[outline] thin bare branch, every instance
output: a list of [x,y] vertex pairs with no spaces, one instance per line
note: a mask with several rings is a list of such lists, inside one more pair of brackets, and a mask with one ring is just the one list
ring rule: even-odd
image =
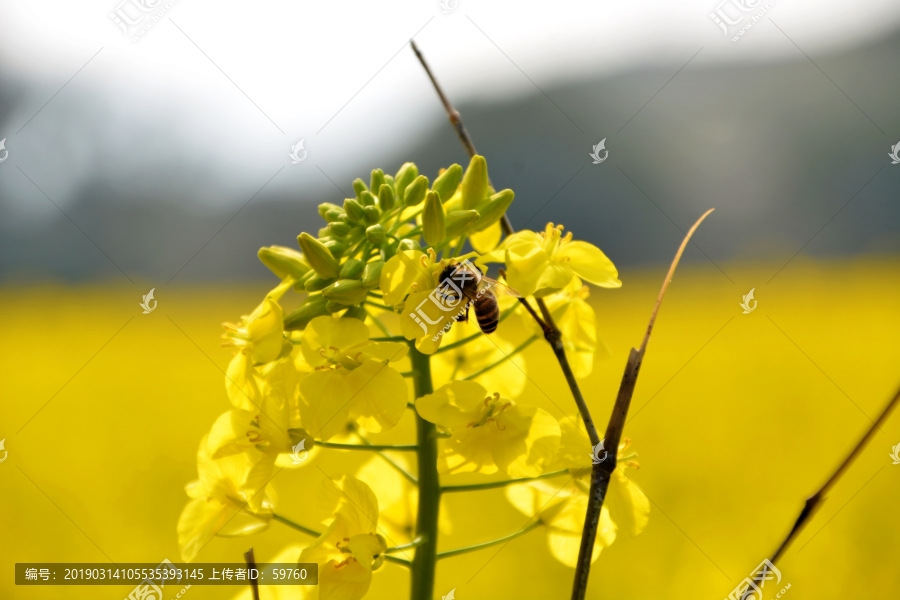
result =
[[900,402],[900,389],[898,389],[881,414],[859,441],[853,449],[819,490],[805,501],[804,506],[790,531],[774,553],[770,560],[774,563],[782,556],[789,546],[796,538],[818,508],[825,499],[827,493],[837,482],[868,443],[880,426],[888,417],[892,411]]
[[[257,569],[253,548],[251,548],[243,555],[247,564],[249,573],[255,572]],[[250,577],[250,583],[254,600],[260,600],[258,583],[257,579]]]

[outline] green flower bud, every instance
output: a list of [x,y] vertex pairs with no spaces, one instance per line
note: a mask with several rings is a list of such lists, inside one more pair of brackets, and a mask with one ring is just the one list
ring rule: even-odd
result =
[[361,306],[352,306],[340,317],[345,318],[354,318],[363,321],[365,321],[367,314],[365,308]]
[[404,239],[399,242],[397,249],[398,252],[409,250],[414,250],[419,249],[419,244],[415,241],[411,239]]
[[388,174],[384,174],[384,183],[390,186],[392,189],[395,188],[395,182],[394,177]]
[[326,301],[325,307],[327,312],[333,314],[345,309],[348,306],[338,301]]
[[514,192],[510,189],[505,189],[493,195],[486,201],[480,205],[477,209],[481,216],[473,227],[473,231],[477,232],[482,231],[497,222],[504,214],[511,204],[514,198]]
[[262,247],[258,252],[258,256],[262,263],[267,267],[278,277],[282,279],[288,276],[298,280],[304,277],[310,271],[310,267],[301,253],[290,248],[280,246]]
[[385,183],[379,188],[378,205],[382,211],[389,211],[394,208],[395,200],[393,189],[391,186]]
[[426,192],[428,189],[428,181],[427,177],[423,175],[418,175],[410,185],[406,187],[403,198],[405,206],[415,206],[419,204],[424,200]]
[[375,196],[370,191],[366,190],[360,194],[359,202],[365,207],[370,206],[375,206],[376,202]]
[[423,215],[423,229],[425,242],[431,246],[435,246],[439,244],[444,240],[446,235],[445,216],[444,209],[439,194],[434,191],[428,191],[425,199],[425,203]]
[[342,303],[345,305],[351,305],[360,303],[366,298],[368,291],[363,285],[362,281],[350,279],[340,279],[323,290],[322,295],[328,300]]
[[335,222],[341,220],[345,220],[346,216],[345,212],[339,208],[334,209],[330,209],[325,213],[324,218],[328,222]]
[[343,238],[347,236],[350,232],[352,228],[350,224],[338,221],[336,222],[330,223],[326,229],[329,235],[335,238]]
[[346,199],[344,202],[344,209],[350,222],[361,222],[364,218],[364,214],[360,203],[353,199]]
[[456,211],[452,212],[446,216],[446,238],[454,238],[459,236],[470,229],[470,228],[480,217],[478,211],[474,210],[465,210],[461,211]]
[[368,189],[362,179],[358,178],[353,181],[353,187],[358,200],[362,193]]
[[377,224],[371,226],[366,229],[366,238],[372,243],[379,246],[385,243],[387,236],[385,231],[381,224]]
[[284,330],[300,330],[305,329],[308,324],[313,318],[327,314],[325,298],[318,294],[309,296],[305,302],[290,314],[284,318]]
[[462,180],[462,187],[461,191],[462,201],[462,208],[466,210],[473,209],[487,198],[489,184],[486,160],[480,155],[473,156]]
[[339,260],[347,249],[347,244],[343,242],[332,240],[324,242],[325,247],[329,250],[334,259]]
[[359,279],[366,265],[361,260],[355,259],[349,259],[341,266],[340,277],[342,279]]
[[340,267],[333,254],[323,243],[304,232],[298,236],[298,242],[308,263],[317,274],[324,278],[335,278],[339,275]]
[[385,182],[385,177],[382,169],[374,169],[371,174],[369,189],[373,194],[379,193],[380,188]]
[[397,173],[395,177],[395,186],[396,197],[402,200],[404,197],[405,191],[407,187],[418,175],[418,169],[414,163],[408,162],[403,165]]
[[458,164],[453,164],[435,179],[432,185],[432,190],[438,193],[442,202],[448,201],[456,191],[462,175],[462,167]]
[[[381,214],[376,206],[365,206],[363,210],[366,223],[375,224],[380,220]],[[374,202],[374,196],[373,199]]]
[[337,210],[342,212],[339,206],[331,203],[325,203],[318,204],[318,212],[320,216],[324,219],[328,220],[326,216],[327,213],[332,210]]
[[304,290],[308,292],[314,292],[322,290],[332,284],[335,280],[335,278],[323,278],[314,272],[312,272],[310,276],[305,279],[303,283]]
[[362,279],[364,287],[367,289],[374,289],[380,286],[380,276],[385,262],[378,260],[373,262],[366,264],[364,270]]

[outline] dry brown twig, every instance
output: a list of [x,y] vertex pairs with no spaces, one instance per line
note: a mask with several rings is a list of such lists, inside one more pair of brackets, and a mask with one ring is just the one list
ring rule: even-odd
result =
[[[255,570],[257,567],[253,548],[251,548],[244,554],[244,558],[249,570]],[[250,577],[250,583],[253,595],[253,600],[260,600],[258,583],[257,579]]]
[[771,562],[775,563],[781,557],[825,499],[827,493],[837,482],[850,465],[865,447],[875,432],[888,417],[900,400],[900,390],[899,388],[877,419],[831,476],[819,490],[805,501],[804,506],[787,536],[782,542],[772,556]]
[[[592,467],[588,507],[586,514],[571,598],[575,600],[583,600],[586,593],[593,547],[597,532],[601,510],[608,486],[610,476],[616,465],[616,455],[639,371],[662,300],[686,246],[698,226],[715,209],[710,209],[700,217],[686,235],[671,265],[650,318],[640,349],[631,351],[604,438],[608,455],[606,460]],[[535,300],[543,318],[538,316],[526,299],[520,298],[521,302],[540,326],[559,363],[577,406],[592,445],[596,446],[601,440],[566,355],[562,339],[562,335],[545,303],[541,298]],[[410,41],[412,48],[432,83],[445,109],[450,120],[470,158],[477,153],[473,143],[458,113],[445,95],[415,42]],[[500,223],[506,236],[512,235],[515,231],[505,213]]]

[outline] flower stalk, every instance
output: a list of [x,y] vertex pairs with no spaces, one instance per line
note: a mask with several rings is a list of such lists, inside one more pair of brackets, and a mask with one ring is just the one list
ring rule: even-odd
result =
[[[416,414],[418,479],[419,494],[415,535],[421,542],[417,548],[412,563],[411,586],[410,600],[432,600],[436,569],[438,524],[441,490],[439,475],[437,470],[438,452],[436,425]],[[414,344],[410,344],[410,357],[414,374],[413,379],[416,399],[433,393],[430,357],[418,351]]]

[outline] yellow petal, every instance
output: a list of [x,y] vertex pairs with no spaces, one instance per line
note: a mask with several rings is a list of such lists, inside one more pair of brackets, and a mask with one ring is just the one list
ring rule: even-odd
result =
[[621,287],[621,282],[618,278],[618,272],[611,260],[598,248],[586,242],[580,241],[573,241],[563,245],[554,256],[554,260],[565,261],[572,270],[583,279],[600,287],[613,288]]
[[378,500],[368,485],[352,476],[345,476],[336,481],[329,480],[323,481],[320,491],[319,500],[320,508],[324,509],[330,505],[335,516],[341,520],[337,533],[349,539],[355,535],[363,534],[376,533],[378,516]]
[[[581,533],[561,530],[551,529],[548,533],[548,541],[551,553],[555,558],[568,567],[572,568],[576,567],[580,547]],[[598,532],[592,552],[591,562],[596,561],[602,549],[612,544],[615,539],[616,532],[615,525],[610,519],[606,507],[602,507]],[[581,511],[581,523],[583,526],[584,511]]]
[[496,248],[500,240],[502,231],[500,221],[498,221],[481,232],[474,233],[470,236],[469,240],[474,250],[481,254],[488,253]]
[[243,452],[253,447],[253,443],[248,438],[248,434],[251,430],[251,422],[254,418],[254,414],[250,411],[232,410],[224,413],[217,419],[208,435],[208,451],[210,456],[215,459]]
[[350,538],[348,545],[354,558],[363,566],[370,568],[375,557],[384,553],[386,549],[386,544],[384,538],[378,534],[359,534]]
[[198,498],[190,501],[185,507],[180,515],[177,527],[178,538],[182,559],[188,562],[193,560],[199,552],[215,535],[238,511],[237,507],[230,505],[226,505],[216,501],[209,501],[204,498]]
[[590,468],[592,464],[592,445],[588,436],[581,425],[573,422],[570,418],[564,417],[559,421],[561,435],[559,448],[556,457],[547,469],[552,470],[580,468]]
[[649,520],[650,506],[649,500],[636,484],[625,475],[621,467],[617,467],[613,472],[608,489],[605,505],[609,507],[610,515],[619,528],[634,536],[642,532],[645,528]]
[[387,361],[382,362],[367,360],[358,368],[348,374],[348,391],[353,394],[350,398],[350,417],[356,420],[363,429],[376,433],[395,427],[406,410],[408,399],[408,387],[405,380],[399,373],[389,366]]
[[230,401],[235,408],[248,411],[257,410],[262,401],[257,372],[248,353],[238,352],[232,359],[226,371],[226,391]]
[[327,359],[321,355],[320,350],[326,351],[329,355],[333,354],[332,349],[337,348],[341,353],[352,347],[367,342],[369,333],[367,326],[361,321],[357,319],[336,318],[331,316],[320,316],[311,320],[304,333],[301,349],[305,360],[310,365],[314,367],[327,364]]
[[283,321],[284,317],[283,310],[277,302],[267,297],[250,317],[247,322],[246,327],[251,345],[251,355],[254,363],[266,363],[275,360],[282,350],[283,336]]
[[556,420],[544,410],[535,407],[519,405],[515,405],[503,410],[496,419],[496,424],[488,424],[483,427],[491,429],[494,433],[491,439],[492,452],[495,462],[501,471],[505,472],[511,477],[534,477],[542,473],[546,465],[550,463],[556,455],[560,440],[560,429]]
[[419,250],[407,250],[397,254],[387,261],[382,270],[380,278],[380,288],[384,295],[384,304],[391,306],[402,302],[405,296],[412,291],[420,291],[428,289],[433,285],[429,271],[421,265],[421,258],[425,255]]
[[319,600],[359,600],[365,596],[371,584],[372,574],[371,569],[366,569],[355,560],[351,560],[339,563],[331,561],[319,567]]
[[300,407],[301,419],[306,429],[314,438],[326,441],[341,431],[349,418],[350,410],[349,403],[353,396],[345,369],[330,369],[311,372],[301,383],[301,400]]
[[491,440],[492,432],[486,427],[468,427],[460,430],[447,439],[439,441],[438,473],[456,474],[454,473],[475,472],[485,474],[497,473],[498,469],[493,457]]
[[400,319],[401,333],[408,339],[414,339],[429,343],[419,350],[425,353],[433,353],[441,343],[442,331],[446,331],[452,326],[454,317],[461,311],[465,312],[466,300],[460,299],[451,302],[442,297],[438,289],[429,289],[425,291],[411,293],[404,304]]
[[434,393],[417,399],[415,403],[418,414],[423,418],[445,429],[452,431],[463,430],[467,425],[480,417],[484,400],[487,395],[487,390],[476,382],[459,380],[440,387]]

